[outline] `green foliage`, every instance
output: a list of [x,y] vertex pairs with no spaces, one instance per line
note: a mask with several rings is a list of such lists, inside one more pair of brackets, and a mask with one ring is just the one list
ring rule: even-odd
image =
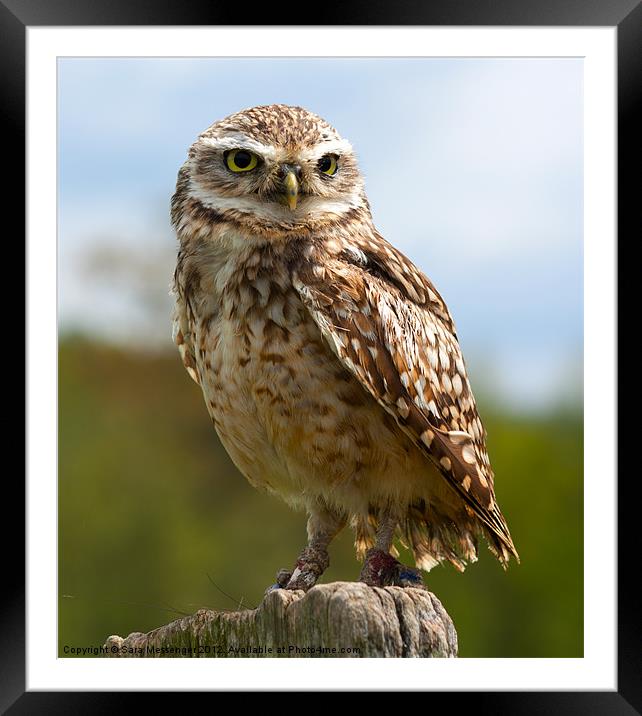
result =
[[[250,487],[229,460],[211,425],[198,387],[187,376],[177,355],[139,355],[75,338],[61,341],[59,360],[59,648],[100,646],[108,635],[146,631],[199,608],[228,609],[257,604],[279,568],[291,565],[305,540],[305,516]],[[426,576],[426,583],[439,597],[457,625],[461,657],[581,657],[583,652],[582,532],[583,526],[583,435],[581,411],[534,417],[503,414],[481,405],[497,484],[497,494],[523,562],[504,571],[486,549],[478,562],[461,575],[449,566],[437,567]],[[359,572],[348,530],[331,547],[332,564],[322,581],[355,580]]]

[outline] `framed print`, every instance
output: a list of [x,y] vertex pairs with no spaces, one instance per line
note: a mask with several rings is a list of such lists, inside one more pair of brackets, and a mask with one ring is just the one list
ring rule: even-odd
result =
[[[384,9],[342,8],[342,16],[292,24],[238,24],[235,13],[188,2],[151,13],[144,5],[2,3],[5,105],[14,131],[25,122],[27,383],[26,562],[12,569],[15,590],[4,611],[3,706],[15,713],[96,703],[92,691],[112,709],[120,691],[273,690],[431,691],[430,697],[471,698],[491,712],[630,713],[639,708],[639,618],[628,564],[634,564],[630,485],[617,479],[616,396],[617,238],[635,201],[623,173],[634,165],[632,108],[639,91],[639,6],[632,2],[600,7],[506,5]],[[111,656],[223,656],[236,658],[137,659],[130,663]],[[22,181],[16,168],[7,203],[19,205]],[[17,169],[24,159],[18,137],[7,148]]]

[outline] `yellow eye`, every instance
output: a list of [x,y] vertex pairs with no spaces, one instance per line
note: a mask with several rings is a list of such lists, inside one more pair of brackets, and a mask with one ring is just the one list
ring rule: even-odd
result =
[[319,160],[318,167],[321,172],[327,175],[331,176],[335,174],[337,170],[337,156],[330,154],[324,156]]
[[240,149],[235,149],[226,152],[224,156],[226,165],[232,172],[246,172],[255,168],[258,163],[258,156],[246,150]]

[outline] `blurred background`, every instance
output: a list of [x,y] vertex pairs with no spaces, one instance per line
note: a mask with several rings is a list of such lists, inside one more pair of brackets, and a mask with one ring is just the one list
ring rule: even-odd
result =
[[[305,517],[251,488],[231,463],[212,428],[198,387],[189,378],[171,341],[169,288],[176,250],[168,215],[177,172],[197,134],[216,120],[245,107],[276,102],[301,105],[323,116],[350,140],[358,153],[377,228],[430,276],[452,310],[488,437],[497,494],[523,562],[505,573],[487,550],[462,576],[449,566],[436,567],[425,578],[457,624],[461,657],[577,657],[583,654],[582,201],[582,61],[578,59],[60,59],[58,68],[59,136],[59,647],[101,645],[108,635],[148,630],[202,607],[225,609],[256,605],[278,569],[292,564],[305,539]],[[359,571],[348,530],[332,544],[332,564],[322,581],[356,580]]]

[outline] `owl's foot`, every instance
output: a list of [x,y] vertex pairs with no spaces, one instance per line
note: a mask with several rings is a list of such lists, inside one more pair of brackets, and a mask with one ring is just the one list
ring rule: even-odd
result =
[[329,566],[329,558],[326,550],[308,546],[303,550],[298,559],[293,570],[283,569],[279,570],[276,576],[276,582],[267,589],[265,593],[267,594],[276,589],[301,590],[308,591],[311,587],[315,585],[318,579]]
[[[290,590],[296,590],[300,589],[306,591],[316,584],[318,579],[329,566],[329,557],[326,549],[320,549],[313,546],[307,546],[301,553],[297,561],[293,570],[283,588]],[[282,569],[277,576],[277,581],[281,581],[279,577],[284,581],[288,572]]]
[[276,582],[268,587],[265,591],[265,595],[277,589],[284,589],[287,585],[292,575],[292,571],[285,569],[280,569],[277,573],[276,578]]
[[276,585],[280,588],[285,588],[290,580],[292,575],[292,571],[287,569],[282,569],[277,572],[276,578]]
[[389,552],[377,549],[370,549],[367,553],[359,580],[370,586],[382,587],[387,586],[393,586],[425,588],[420,570],[406,566],[393,557]]

